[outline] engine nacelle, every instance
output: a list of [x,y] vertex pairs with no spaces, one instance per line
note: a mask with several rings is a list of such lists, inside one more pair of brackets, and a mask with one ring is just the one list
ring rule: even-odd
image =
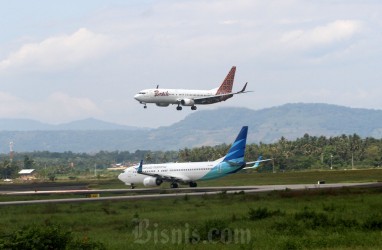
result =
[[144,186],[157,186],[161,185],[163,181],[162,180],[162,179],[155,177],[146,177],[143,181]]
[[156,103],[157,106],[161,107],[165,107],[169,106],[169,103]]
[[194,106],[195,103],[193,99],[182,99],[181,101],[181,105],[186,106]]

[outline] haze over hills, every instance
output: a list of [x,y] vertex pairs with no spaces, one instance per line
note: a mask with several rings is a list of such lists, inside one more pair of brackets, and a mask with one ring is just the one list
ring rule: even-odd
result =
[[0,131],[40,131],[63,130],[135,130],[144,129],[136,127],[117,124],[103,121],[92,118],[85,119],[56,125],[44,123],[30,119],[0,119]]
[[155,129],[145,129],[113,124],[93,119],[89,119],[60,125],[49,125],[29,120],[14,120],[12,124],[13,128],[19,128],[19,131],[11,131],[4,120],[0,118],[0,152],[7,152],[9,142],[13,140],[15,151],[23,152],[47,150],[57,152],[69,151],[78,152],[97,152],[101,150],[113,151],[118,150],[127,150],[131,151],[148,149],[153,150],[177,150],[182,148],[225,143],[231,144],[241,127],[245,125],[249,125],[248,143],[259,142],[275,142],[283,136],[290,140],[301,137],[305,134],[320,136],[334,136],[344,134],[357,134],[363,137],[369,137],[382,138],[382,110],[359,109],[327,104],[290,104],[259,110],[253,110],[245,108],[222,108],[214,110],[196,111],[182,120],[172,125]]

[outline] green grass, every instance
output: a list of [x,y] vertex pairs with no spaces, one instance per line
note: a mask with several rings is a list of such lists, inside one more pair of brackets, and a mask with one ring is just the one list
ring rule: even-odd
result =
[[[35,224],[41,226],[52,224],[57,224],[71,231],[79,238],[88,238],[104,243],[107,249],[150,249],[154,248],[163,249],[226,249],[382,249],[382,211],[381,188],[366,189],[362,188],[343,188],[339,189],[293,191],[289,190],[259,194],[221,194],[214,196],[193,197],[183,196],[176,198],[149,200],[101,202],[65,204],[49,204],[21,206],[0,207],[0,235],[6,235],[26,225]],[[133,234],[140,224],[143,229],[141,237]],[[227,237],[220,235],[217,230],[225,231]],[[190,244],[189,239],[193,237],[197,244]],[[241,232],[235,240],[234,232]]]
[[[17,206],[0,206],[0,238],[6,237],[24,226],[33,225],[43,227],[47,225],[56,224],[72,232],[79,239],[89,239],[101,242],[109,249],[181,249],[296,249],[382,249],[382,209],[381,188],[342,188],[337,189],[302,190],[300,191],[288,190],[257,194],[246,194],[242,193],[195,197],[184,195],[174,198],[147,200],[115,201],[103,201],[86,203],[48,204]],[[365,182],[382,180],[382,169],[365,170],[265,173],[250,172],[236,174],[212,181],[198,182],[199,186],[259,185],[280,184],[315,183],[319,180],[324,180],[328,183],[341,182]],[[74,195],[40,195],[36,196],[0,196],[0,200],[13,200],[82,197]],[[117,179],[90,181],[91,188],[122,188],[127,187]],[[141,237],[135,233],[140,225],[143,229]],[[169,187],[166,183],[162,188]],[[225,233],[219,235],[219,230]]]
[[371,182],[382,181],[382,169],[370,169],[366,170],[347,170],[315,171],[283,172],[271,173],[259,173],[251,171],[245,172],[241,172],[219,179],[203,182],[198,182],[198,186],[211,186],[232,185],[236,186],[247,185],[264,185],[287,184],[308,184],[317,183],[318,180],[324,180],[328,183],[363,182]]

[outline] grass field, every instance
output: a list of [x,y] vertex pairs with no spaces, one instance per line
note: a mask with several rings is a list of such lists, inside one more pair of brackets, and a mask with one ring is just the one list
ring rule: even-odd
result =
[[[342,188],[340,189],[328,189],[295,191],[289,190],[257,194],[228,194],[224,193],[214,196],[190,197],[186,195],[176,198],[150,200],[120,201],[62,204],[50,204],[0,207],[0,237],[5,238],[25,225],[34,225],[38,227],[44,227],[54,224],[70,231],[80,239],[89,239],[103,243],[107,249],[260,249],[382,249],[382,188]],[[358,171],[337,171],[282,173],[275,174],[241,173],[211,182],[200,182],[201,185],[250,185],[300,183],[316,183],[318,179],[328,182],[362,182],[382,180],[382,170],[362,170]],[[96,188],[123,185],[112,180],[91,184]]]
[[184,196],[180,198],[171,199],[64,204],[53,204],[1,207],[0,234],[4,237],[23,226],[32,224],[43,227],[52,224],[57,224],[71,231],[79,238],[89,238],[103,243],[107,249],[125,249],[129,248],[140,249],[195,249],[223,249],[354,249],[382,249],[382,201],[381,197],[382,189],[343,188],[313,191],[309,190],[295,191],[288,190],[263,194],[220,194],[215,196],[193,197]]

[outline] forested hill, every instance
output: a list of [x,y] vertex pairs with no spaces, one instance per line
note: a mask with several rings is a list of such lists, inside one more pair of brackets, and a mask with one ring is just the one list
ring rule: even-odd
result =
[[[61,130],[39,130],[34,127],[33,131],[0,131],[0,152],[8,152],[8,142],[13,141],[15,146],[15,151],[24,152],[47,150],[57,152],[69,151],[76,152],[90,152],[124,150],[134,151],[139,149],[162,150],[177,150],[182,148],[225,143],[230,144],[234,139],[243,125],[249,125],[248,143],[261,142],[269,143],[279,140],[282,136],[290,140],[301,137],[306,133],[317,136],[334,136],[344,134],[357,134],[363,137],[369,137],[382,138],[382,110],[357,109],[325,104],[287,104],[281,106],[258,110],[243,108],[223,108],[205,111],[199,110],[186,117],[185,119],[170,126],[150,130],[118,127],[113,127],[110,123],[106,128],[86,130],[83,125],[80,130],[75,126]],[[92,120],[87,120],[89,127]]]

